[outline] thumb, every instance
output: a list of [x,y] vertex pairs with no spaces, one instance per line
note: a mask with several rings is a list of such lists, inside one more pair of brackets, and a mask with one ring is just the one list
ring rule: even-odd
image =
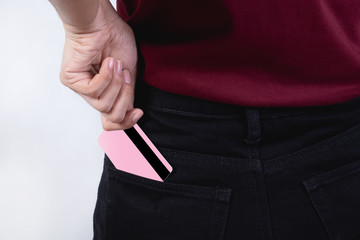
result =
[[135,108],[135,110],[134,111],[130,110],[132,111],[131,114],[130,118],[134,124],[142,117],[144,113],[141,109]]

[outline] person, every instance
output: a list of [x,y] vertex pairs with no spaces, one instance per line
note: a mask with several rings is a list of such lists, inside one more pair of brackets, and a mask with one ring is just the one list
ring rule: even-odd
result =
[[360,44],[360,8],[356,0],[346,1],[277,1],[182,0],[164,1],[118,0],[116,10],[108,0],[49,0],[58,12],[65,30],[65,42],[60,77],[61,82],[81,96],[100,113],[102,126],[107,131],[128,129],[137,122],[174,169],[164,183],[116,169],[106,154],[93,218],[94,240],[108,239],[187,239],[301,240],[360,239],[360,205]]

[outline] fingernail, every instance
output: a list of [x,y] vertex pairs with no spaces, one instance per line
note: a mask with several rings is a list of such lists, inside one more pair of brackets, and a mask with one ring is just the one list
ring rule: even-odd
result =
[[125,70],[124,73],[125,82],[129,84],[131,83],[130,74],[128,70]]
[[121,60],[117,60],[117,74],[121,74],[122,69],[120,61]]
[[132,120],[135,124],[138,120],[139,120],[142,115],[142,114],[138,112],[138,113],[135,114]]
[[109,69],[112,70],[114,64],[114,60],[112,57],[109,62]]

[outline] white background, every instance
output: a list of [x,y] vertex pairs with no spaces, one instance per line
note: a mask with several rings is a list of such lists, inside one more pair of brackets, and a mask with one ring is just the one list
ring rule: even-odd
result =
[[58,76],[61,62],[64,39],[64,33],[61,21],[51,3],[46,0],[36,1],[0,0],[0,67],[1,71],[0,88],[0,240],[91,240],[93,236],[92,219],[96,201],[97,190],[101,175],[104,153],[96,141],[102,131],[100,114],[73,91],[61,84]]

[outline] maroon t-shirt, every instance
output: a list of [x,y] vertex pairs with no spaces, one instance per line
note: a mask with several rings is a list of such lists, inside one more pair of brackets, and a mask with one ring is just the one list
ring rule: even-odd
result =
[[145,62],[144,81],[154,87],[169,92],[214,101],[245,106],[303,106],[326,105],[344,102],[360,95],[360,0],[274,0],[270,1],[250,0],[117,0],[117,12],[133,29]]

